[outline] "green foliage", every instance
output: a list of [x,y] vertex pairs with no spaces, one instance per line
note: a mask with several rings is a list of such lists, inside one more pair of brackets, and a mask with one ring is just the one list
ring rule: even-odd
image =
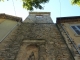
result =
[[[23,8],[27,9],[28,10],[34,10],[34,8],[39,9],[43,9],[42,3],[43,4],[49,2],[49,0],[22,0],[23,4]],[[72,4],[76,4],[76,5],[80,6],[80,0],[71,0]],[[4,0],[0,0],[1,1],[6,1]],[[7,1],[8,1],[9,0],[7,0]]]
[[28,10],[33,10],[34,8],[39,9],[43,9],[42,5],[40,5],[46,3],[50,0],[22,0],[23,2],[23,8],[26,8]]
[[76,5],[80,6],[80,0],[72,0],[72,2],[71,0],[72,4],[76,4]]
[[[39,9],[43,9],[43,6],[40,4],[43,4],[49,2],[49,0],[22,0],[23,4],[23,8],[27,9],[28,10],[34,10],[34,8]],[[0,0],[1,1],[6,1],[4,0]],[[10,0],[6,0],[8,1]]]
[[4,1],[5,0],[0,0],[0,1]]

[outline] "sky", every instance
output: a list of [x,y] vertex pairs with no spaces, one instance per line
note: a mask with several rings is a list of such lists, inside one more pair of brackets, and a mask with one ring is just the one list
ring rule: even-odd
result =
[[[44,4],[43,3],[44,9],[40,10],[38,9],[34,9],[33,13],[34,12],[51,12],[51,15],[50,15],[54,23],[56,23],[56,18],[59,17],[63,17],[76,16],[80,16],[80,7],[76,5],[72,5],[70,1],[71,0],[50,0],[48,3]],[[0,13],[3,13],[15,16],[22,17],[23,20],[25,20],[25,19],[29,14],[30,11],[27,10],[23,8],[22,3],[22,1],[21,0],[9,0],[10,1],[0,2]],[[13,1],[14,1],[14,5],[13,2]],[[15,7],[15,8],[14,9],[14,7]]]

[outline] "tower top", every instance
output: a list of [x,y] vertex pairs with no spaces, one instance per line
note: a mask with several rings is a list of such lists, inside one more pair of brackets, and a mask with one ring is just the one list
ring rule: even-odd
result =
[[50,16],[50,12],[29,12],[29,16],[24,20],[24,23],[53,23],[53,22]]
[[46,14],[50,15],[50,12],[29,12],[29,14]]

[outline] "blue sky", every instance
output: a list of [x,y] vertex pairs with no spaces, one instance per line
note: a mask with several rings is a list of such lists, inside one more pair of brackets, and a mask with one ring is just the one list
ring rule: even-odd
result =
[[[70,0],[60,0],[60,2],[59,2],[59,0],[50,0],[49,3],[47,3],[43,5],[44,6],[44,9],[43,10],[39,10],[39,9],[34,9],[34,11],[33,12],[51,12],[51,17],[54,23],[56,22],[56,19],[57,17],[67,17],[67,16],[80,16],[80,7],[75,5],[71,5],[71,3]],[[29,11],[27,11],[26,9],[23,9],[21,0],[14,0],[15,11],[14,11],[13,3],[12,0],[9,1],[5,1],[5,2],[0,2],[0,13],[5,13],[10,15],[14,15],[14,16],[22,17],[23,18],[23,21],[28,16]],[[60,2],[61,2],[61,8],[60,8]],[[15,11],[16,11],[16,14],[15,14]],[[61,9],[61,10],[60,10]]]

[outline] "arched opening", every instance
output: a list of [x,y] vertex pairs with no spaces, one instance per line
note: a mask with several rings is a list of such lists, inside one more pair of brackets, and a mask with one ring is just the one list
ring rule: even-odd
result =
[[34,44],[32,44],[26,47],[26,51],[27,57],[26,55],[27,59],[28,60],[38,60],[38,46]]
[[21,47],[21,48],[19,52],[16,60],[38,60],[38,53],[39,55],[38,51],[39,51],[38,45],[34,44],[30,44],[30,45],[23,44]]

